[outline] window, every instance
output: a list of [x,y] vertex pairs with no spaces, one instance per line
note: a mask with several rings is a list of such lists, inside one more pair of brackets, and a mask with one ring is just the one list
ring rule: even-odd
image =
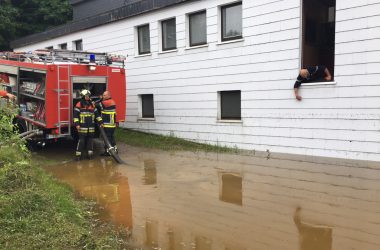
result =
[[48,46],[50,47],[46,47],[46,49],[51,50],[53,50],[53,46]]
[[206,11],[203,11],[195,13],[189,14],[189,45],[191,46],[195,46],[202,45],[207,43],[207,32],[206,15]]
[[144,95],[140,95],[141,105],[141,117],[144,118],[154,118],[154,109],[153,94],[142,94]]
[[223,91],[219,92],[220,98],[220,119],[223,120],[241,120],[241,93],[240,89],[235,91]]
[[335,12],[336,0],[326,0],[322,1],[316,0],[302,0],[302,14],[303,18],[302,23],[302,63],[301,67],[305,68],[309,66],[322,65],[326,66],[329,70],[333,78],[334,75],[334,65],[335,43]]
[[145,24],[147,25],[138,26],[137,28],[138,42],[138,54],[149,54],[150,52],[150,35],[149,24]]
[[59,48],[62,50],[67,50],[67,43],[62,43],[64,44],[59,44]]
[[162,51],[164,51],[176,49],[176,20],[177,19],[173,18],[161,22],[162,36]]
[[82,51],[83,49],[83,45],[82,40],[75,40],[77,41],[73,41],[73,50]]
[[226,41],[231,40],[238,39],[242,38],[242,4],[243,3],[240,2],[225,6],[221,6],[221,23],[222,23],[221,27],[222,41]]

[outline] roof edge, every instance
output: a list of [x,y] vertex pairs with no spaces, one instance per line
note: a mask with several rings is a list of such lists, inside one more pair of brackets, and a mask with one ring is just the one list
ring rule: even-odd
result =
[[[199,0],[142,0],[142,1],[131,3],[127,5],[101,14],[76,21],[72,21],[68,23],[48,29],[46,31],[34,34],[11,41],[10,45],[12,49],[48,40],[83,30],[106,24],[149,12],[179,4],[191,1],[201,1]],[[73,2],[86,1],[88,0],[70,0]]]
[[77,5],[75,4],[81,3],[86,1],[90,1],[88,0],[70,0],[70,4],[73,5]]

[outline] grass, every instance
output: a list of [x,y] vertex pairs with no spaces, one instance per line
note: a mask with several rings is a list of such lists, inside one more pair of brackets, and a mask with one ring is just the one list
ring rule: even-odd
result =
[[[66,186],[58,183],[40,169],[30,165],[26,157],[21,161],[4,163],[0,171],[0,248],[13,249],[35,249],[39,248],[46,249],[79,249],[85,247],[91,249],[100,248],[106,245],[114,248],[118,248],[118,242],[112,239],[118,238],[113,233],[101,235],[98,235],[91,223],[95,214],[92,207],[88,202],[76,200],[71,190]],[[8,158],[14,158],[20,160],[20,156],[16,156],[18,153],[9,148],[5,150],[2,150],[1,157],[2,162]]]
[[95,208],[93,203],[76,199],[72,190],[66,185],[59,183],[40,168],[32,165],[29,160],[29,153],[20,151],[16,146],[11,147],[1,146],[0,157],[0,249],[101,249],[106,248],[117,249],[126,247],[125,236],[122,231],[116,231],[110,226],[101,225],[97,224]]
[[208,144],[203,144],[189,141],[172,136],[166,136],[146,133],[125,129],[118,128],[115,132],[115,138],[117,142],[121,142],[133,146],[151,148],[163,150],[167,151],[170,150],[198,151],[212,152],[229,153],[237,153],[239,149],[212,145]]

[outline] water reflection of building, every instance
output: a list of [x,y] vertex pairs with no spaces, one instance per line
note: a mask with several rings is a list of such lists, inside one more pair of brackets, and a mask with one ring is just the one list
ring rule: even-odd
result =
[[159,232],[158,231],[158,221],[154,220],[152,220],[149,218],[147,218],[145,226],[145,233],[146,237],[145,244],[146,245],[153,248],[157,248],[159,240],[158,237]]
[[133,228],[132,217],[132,208],[128,178],[126,176],[122,176],[117,170],[113,162],[102,159],[101,161],[84,161],[73,163],[68,163],[63,166],[49,167],[48,170],[56,177],[72,186],[81,196],[94,200],[104,208],[104,212],[100,213],[100,216],[109,220],[116,225],[118,225],[129,228]]
[[220,189],[219,194],[219,199],[226,202],[233,203],[238,205],[242,205],[243,204],[242,197],[242,178],[239,174],[231,173],[219,173],[219,185]]
[[[147,219],[155,222],[155,237],[156,247],[163,249],[207,249],[314,250],[343,250],[347,249],[374,250],[380,249],[380,221],[379,212],[380,198],[378,194],[380,176],[377,168],[366,163],[353,163],[340,165],[337,161],[325,159],[319,163],[296,160],[283,160],[255,158],[240,156],[219,156],[219,160],[212,156],[196,157],[178,153],[171,155],[146,153],[146,159],[156,159],[156,172],[161,178],[158,186],[147,186],[139,180],[146,174],[140,169],[127,170],[133,188],[134,226],[133,235],[141,245],[147,245],[148,232],[145,227]],[[294,217],[294,212],[298,206],[302,207],[302,212],[298,217]]]
[[[155,248],[181,250],[193,249],[204,250],[241,250],[245,249],[276,250],[344,250],[348,249],[375,250],[380,249],[380,170],[376,164],[357,162],[342,163],[335,160],[322,159],[313,159],[321,162],[306,162],[305,159],[291,160],[266,159],[244,156],[208,155],[184,153],[143,152],[127,160],[132,166],[116,167],[106,162],[79,163],[53,168],[55,175],[69,183],[82,193],[99,201],[110,212],[115,214],[109,218],[114,221],[119,220],[125,225],[133,226],[132,235],[137,245],[150,249]],[[146,185],[146,176],[155,176],[155,185]],[[295,209],[302,206],[302,210]]]
[[152,159],[148,159],[150,160],[144,160],[144,170],[145,176],[144,174],[143,180],[145,185],[152,185],[157,183],[157,179],[156,162]]
[[301,218],[300,211],[301,213],[301,208],[297,208],[293,218],[296,226],[299,232],[299,240],[300,250],[332,250],[332,228],[327,226],[321,225],[315,225],[304,222]]

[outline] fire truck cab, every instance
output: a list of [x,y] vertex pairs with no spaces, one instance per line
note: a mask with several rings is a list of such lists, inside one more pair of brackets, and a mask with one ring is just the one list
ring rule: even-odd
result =
[[80,99],[80,91],[86,89],[90,91],[93,101],[99,100],[100,96],[105,90],[109,90],[117,105],[117,122],[121,122],[125,119],[126,107],[126,81],[124,65],[125,58],[118,56],[111,56],[104,53],[97,53],[61,50],[42,50],[31,53],[21,53],[9,52],[0,54],[0,88],[14,94],[17,98],[17,104],[19,108],[19,114],[15,121],[18,125],[19,132],[24,132],[38,129],[40,134],[37,140],[42,140],[73,136],[76,132],[73,126],[73,108]]

